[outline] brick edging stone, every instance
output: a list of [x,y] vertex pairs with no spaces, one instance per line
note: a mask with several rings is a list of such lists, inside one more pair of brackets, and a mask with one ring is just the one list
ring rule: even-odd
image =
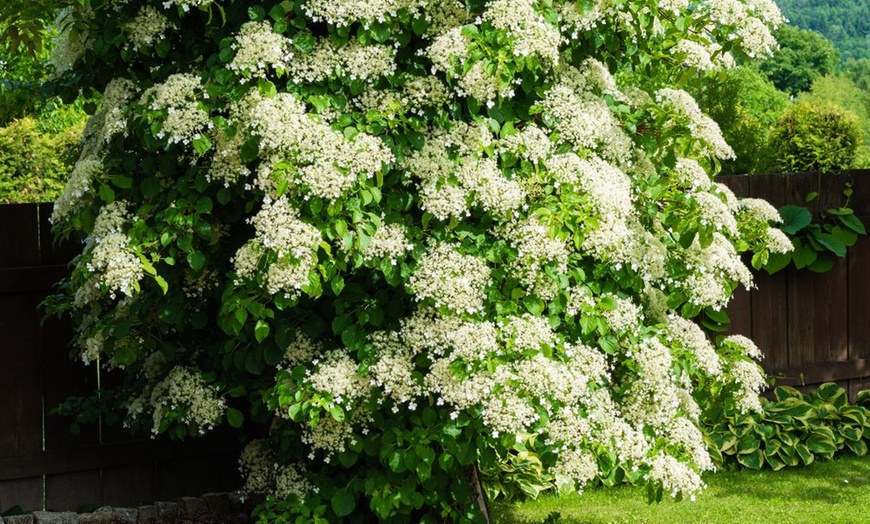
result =
[[144,505],[132,508],[102,506],[91,513],[36,511],[20,515],[0,517],[0,524],[250,524],[252,507],[246,503],[241,491],[226,493],[210,493],[195,497],[184,497],[171,501],[160,501],[150,505]]

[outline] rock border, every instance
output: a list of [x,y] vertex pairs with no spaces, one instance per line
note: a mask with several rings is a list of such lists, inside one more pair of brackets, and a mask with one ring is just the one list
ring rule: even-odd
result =
[[0,517],[0,524],[248,524],[253,521],[250,516],[252,508],[240,491],[225,493],[209,493],[196,497],[182,497],[173,501],[160,501],[132,508],[103,506],[91,513],[36,511],[19,515]]

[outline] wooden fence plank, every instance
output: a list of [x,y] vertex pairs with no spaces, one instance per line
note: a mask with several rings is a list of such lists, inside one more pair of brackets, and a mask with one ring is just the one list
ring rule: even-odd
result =
[[22,479],[11,481],[0,481],[0,512],[4,512],[13,507],[18,506],[26,511],[40,510],[43,509],[43,495],[42,486],[43,480],[41,476],[36,478]]
[[103,469],[102,504],[116,506],[154,503],[157,499],[157,494],[155,490],[155,468],[153,463],[149,463]]
[[[854,359],[870,358],[870,237],[860,237],[856,244],[848,250],[848,281],[847,286],[849,315],[848,325],[849,358]],[[870,215],[860,217],[866,226],[870,227]]]
[[755,274],[755,288],[750,292],[751,330],[751,337],[765,356],[763,363],[765,368],[772,369],[784,368],[789,366],[788,307],[787,309],[788,290],[787,283],[783,275],[777,275],[771,276],[763,272]]
[[818,363],[845,360],[847,356],[847,319],[845,287],[845,273],[837,267],[843,265],[842,261],[835,264],[835,270],[817,275],[804,270],[798,277],[793,269],[788,270],[790,280],[788,304],[789,367],[811,366]]
[[34,266],[40,263],[39,225],[38,218],[38,206],[34,204],[9,204],[0,206],[0,233],[0,268]]
[[39,452],[42,448],[42,390],[41,357],[38,344],[39,334],[39,325],[34,313],[39,297],[31,294],[23,295],[0,295],[0,368],[3,374],[0,387],[0,457],[23,455]]
[[93,471],[70,473],[46,476],[45,495],[45,508],[52,511],[79,511],[84,506],[98,507],[102,505],[101,492],[101,473],[98,469]]

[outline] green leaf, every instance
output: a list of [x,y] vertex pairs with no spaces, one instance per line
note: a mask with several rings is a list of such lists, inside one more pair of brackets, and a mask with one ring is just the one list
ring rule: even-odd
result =
[[356,503],[355,498],[344,490],[339,490],[334,493],[330,501],[330,506],[335,514],[339,517],[344,517],[349,515],[353,512]]
[[293,37],[293,43],[294,47],[304,54],[311,53],[314,49],[316,44],[316,40],[311,34],[307,33],[299,33]]
[[168,284],[164,278],[158,275],[155,275],[154,278],[155,282],[157,283],[161,290],[165,296],[168,292],[169,287]]
[[804,228],[812,222],[812,215],[806,207],[790,205],[785,205],[779,209],[783,222],[780,228],[783,232],[793,235]]
[[114,175],[111,180],[113,185],[119,188],[124,189],[128,189],[132,187],[133,181],[131,177],[120,175]]
[[853,214],[846,215],[840,215],[839,219],[842,224],[857,234],[866,235],[866,229],[862,221],[858,217]]
[[204,196],[197,200],[195,206],[195,210],[199,213],[203,214],[207,214],[211,212],[213,208],[213,203],[210,197]]
[[213,145],[210,139],[205,135],[200,135],[199,137],[195,138],[192,142],[194,149],[199,156],[202,156],[210,150]]
[[818,257],[814,262],[806,267],[811,271],[819,273],[823,273],[829,271],[833,268],[834,264],[833,260],[828,256],[823,254]]
[[270,81],[264,78],[260,78],[258,81],[258,90],[263,97],[269,98],[274,98],[277,94],[277,89],[275,85]]
[[99,189],[98,192],[100,199],[105,203],[110,203],[114,202],[115,198],[115,193],[113,189],[107,184],[102,184]]
[[261,319],[256,322],[254,333],[256,339],[258,343],[262,342],[268,336],[270,332],[270,327],[267,321]]
[[792,252],[787,253],[770,253],[767,262],[763,267],[767,273],[771,275],[787,267],[792,260]]
[[796,247],[792,254],[792,258],[797,269],[801,269],[810,265],[818,258],[818,252],[809,245],[801,245]]
[[204,253],[200,251],[196,250],[187,255],[187,260],[189,265],[194,271],[198,271],[202,269],[206,262],[206,258]]
[[244,420],[244,416],[241,411],[234,408],[228,408],[226,412],[227,421],[230,426],[236,428],[240,428],[243,424]]
[[764,459],[763,452],[759,449],[757,449],[750,453],[737,455],[737,461],[745,467],[755,470],[760,470],[763,464]]
[[846,254],[846,246],[832,235],[827,233],[817,233],[813,235],[816,240],[825,247],[837,256],[843,258]]

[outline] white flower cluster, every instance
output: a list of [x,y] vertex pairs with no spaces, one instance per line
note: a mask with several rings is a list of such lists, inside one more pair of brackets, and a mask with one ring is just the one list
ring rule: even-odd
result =
[[650,461],[649,479],[661,483],[665,492],[670,492],[671,496],[675,498],[679,494],[688,495],[693,501],[696,493],[704,489],[705,485],[698,473],[672,456],[661,453]]
[[690,192],[703,191],[711,187],[711,180],[709,175],[706,171],[696,160],[688,158],[678,158],[675,169],[672,173],[672,179],[677,186]]
[[446,85],[436,76],[419,77],[415,76],[407,79],[406,83],[399,89],[379,88],[369,87],[354,99],[354,104],[364,113],[371,111],[377,111],[389,120],[394,120],[402,115],[413,113],[421,116],[425,115],[424,108],[441,106],[449,100],[450,94]]
[[524,205],[526,194],[522,187],[517,181],[506,178],[499,168],[495,160],[486,158],[487,159],[470,159],[462,164],[456,172],[456,176],[463,188],[485,212],[490,212],[502,216],[507,216]]
[[83,33],[80,25],[75,23],[72,8],[65,8],[60,11],[52,26],[61,30],[54,40],[51,54],[48,62],[53,66],[55,74],[59,75],[72,69],[90,47],[90,42],[86,33]]
[[713,22],[735,27],[735,32],[731,35],[749,57],[768,56],[778,47],[769,27],[776,27],[785,22],[785,18],[772,0],[711,0],[703,4],[703,8],[696,14],[700,16],[708,16]]
[[87,264],[88,271],[97,274],[99,284],[107,288],[113,300],[118,292],[129,296],[138,290],[138,283],[144,273],[141,262],[129,244],[129,238],[123,230],[124,225],[131,219],[125,201],[116,201],[104,206],[96,218],[92,233],[87,240],[86,250],[90,248],[91,257]]
[[553,154],[553,148],[548,135],[539,127],[533,123],[531,123],[518,132],[503,139],[500,144],[504,150],[509,151],[519,157],[529,161],[537,165],[547,160]]
[[556,272],[564,274],[567,270],[568,258],[570,254],[569,246],[563,241],[551,236],[548,226],[537,217],[533,216],[526,219],[518,220],[506,225],[500,236],[506,239],[517,252],[517,259],[513,264],[513,268],[516,278],[526,286],[530,292],[533,292],[544,298],[552,298],[558,290],[553,279],[546,274],[544,270],[546,265],[552,265]]
[[95,177],[101,173],[103,168],[102,162],[95,159],[78,160],[68,178],[63,194],[55,201],[51,217],[51,224],[57,224],[66,219],[74,212],[80,208],[82,198],[91,191],[92,183]]
[[[397,405],[408,403],[409,408],[413,410],[415,405],[412,401],[422,393],[422,387],[414,377],[415,366],[413,352],[397,343],[383,343],[389,341],[398,341],[396,336],[389,337],[379,336],[372,339],[378,349],[376,360],[368,369],[371,376],[371,385],[383,391],[384,395],[391,398]],[[394,412],[398,411],[397,406],[393,406]]]
[[708,375],[713,377],[721,375],[722,369],[720,359],[713,346],[702,329],[695,322],[674,314],[667,316],[666,333],[667,340],[679,343],[693,355],[694,364],[701,369]]
[[328,353],[321,362],[318,358],[313,361],[317,366],[316,370],[307,376],[306,381],[315,390],[328,394],[336,404],[352,406],[358,400],[369,393],[369,381],[358,372],[359,365],[342,350],[335,350]]
[[408,240],[405,227],[399,224],[382,224],[371,238],[370,243],[362,250],[362,254],[365,259],[369,261],[376,261],[387,259],[394,265],[400,260],[404,258],[414,247]]
[[628,335],[634,332],[640,325],[644,318],[641,309],[629,299],[608,293],[601,295],[601,298],[613,303],[613,306],[601,307],[601,315],[607,322],[611,330],[620,335]]
[[485,261],[471,255],[464,255],[447,243],[440,243],[426,252],[408,282],[408,289],[414,294],[417,301],[431,300],[436,308],[445,308],[456,313],[476,314],[483,311],[486,289],[489,284],[490,271]]
[[356,22],[361,22],[365,25],[373,21],[384,22],[387,16],[395,17],[399,11],[404,9],[415,10],[427,5],[431,0],[311,0],[303,4],[302,8],[307,16],[313,21],[322,22],[339,27],[346,26]]
[[670,49],[670,53],[678,58],[682,58],[682,64],[686,67],[695,68],[702,71],[708,71],[716,68],[711,58],[711,53],[708,47],[692,40],[682,39]]
[[[423,308],[418,310],[411,316],[403,319],[399,334],[401,343],[397,348],[406,346],[416,355],[429,355],[439,357],[447,356],[452,360],[461,360],[467,362],[474,362],[502,354],[497,327],[490,321],[465,321],[455,317],[438,315],[432,311]],[[377,343],[383,346],[388,339],[379,338]]]
[[518,352],[532,352],[537,354],[543,347],[554,348],[558,339],[556,334],[546,318],[527,314],[517,317],[513,317],[504,328],[502,332],[507,339],[507,346]]
[[781,230],[777,228],[770,227],[765,230],[765,243],[766,247],[770,252],[784,254],[794,250],[794,245],[789,237]]
[[572,87],[564,83],[557,83],[547,93],[542,101],[546,124],[560,133],[562,140],[582,150],[593,151],[606,160],[619,162],[629,157],[632,147],[631,141],[623,131],[622,127],[605,102],[600,97],[589,92],[575,92]]
[[265,439],[255,439],[248,443],[241,453],[239,460],[239,471],[246,480],[242,490],[245,494],[273,495],[279,499],[285,499],[292,496],[301,500],[317,489],[305,477],[306,470],[302,464],[278,464],[270,442]]
[[548,164],[548,168],[556,181],[588,195],[595,213],[603,218],[624,218],[633,214],[633,206],[632,181],[620,168],[594,155],[584,160],[572,153],[568,153],[554,156]]
[[737,404],[743,412],[753,411],[754,412],[762,412],[762,407],[758,395],[762,391],[768,387],[766,378],[761,368],[755,362],[744,360],[736,360],[731,365],[728,371],[735,381],[739,388],[735,398]]
[[[255,93],[244,100],[238,109],[238,117],[252,133],[262,138],[261,155],[267,156],[267,161],[261,164],[257,182],[261,189],[270,193],[278,186],[281,178],[295,185],[302,185],[312,194],[334,201],[351,188],[360,175],[370,177],[394,160],[392,153],[379,138],[360,132],[351,141],[318,120],[316,116],[306,114],[304,104],[288,93],[281,93],[271,98],[262,98]],[[289,169],[276,169],[286,162]]]
[[700,219],[699,223],[703,226],[713,225],[717,231],[725,232],[731,235],[738,235],[737,221],[729,208],[727,203],[722,201],[717,195],[704,191],[698,191],[690,195],[690,198],[694,203],[700,215]]
[[295,55],[287,64],[287,70],[290,80],[297,84],[306,84],[320,82],[334,76],[345,77],[351,80],[363,80],[372,84],[381,77],[391,75],[396,72],[395,54],[396,50],[391,46],[375,44],[369,45],[361,45],[355,41],[341,47],[337,47],[327,40],[323,39],[317,42],[315,48],[311,53]]
[[242,490],[249,494],[258,494],[270,492],[274,482],[275,457],[270,444],[266,439],[256,439],[249,442],[243,450],[239,458],[239,471],[246,480]]
[[185,13],[189,11],[191,7],[195,7],[200,8],[205,7],[211,4],[213,0],[164,0],[162,6],[163,4],[164,9],[168,9],[171,5],[175,5],[181,8],[181,10]]
[[585,92],[608,95],[619,101],[624,101],[628,98],[619,88],[615,79],[605,64],[594,58],[590,57],[582,62],[578,68],[568,65],[563,65],[558,68],[558,82],[570,87],[576,92]]
[[287,346],[281,363],[278,368],[286,367],[291,368],[294,366],[311,362],[324,351],[322,345],[314,341],[298,330],[295,333],[295,340]]
[[139,11],[133,21],[125,27],[129,33],[128,37],[129,45],[137,52],[141,52],[149,50],[156,42],[165,38],[166,31],[172,27],[169,19],[152,6],[143,6]]
[[696,239],[691,247],[681,254],[681,261],[692,272],[680,283],[687,291],[692,302],[700,306],[718,309],[726,305],[730,297],[726,285],[727,280],[740,283],[749,289],[753,281],[752,274],[741,260],[734,247],[727,238],[718,233],[714,233],[712,243],[706,248],[702,248]]
[[570,450],[559,454],[555,465],[550,469],[550,473],[554,475],[556,485],[562,489],[570,489],[580,493],[586,484],[598,476],[598,464],[596,458],[592,453]]
[[679,385],[675,383],[671,370],[673,359],[669,349],[656,338],[650,338],[642,341],[632,348],[632,356],[640,368],[637,377],[632,380],[621,407],[623,416],[632,424],[646,425],[659,430],[666,428],[678,417],[682,402]]
[[272,250],[278,257],[277,261],[269,265],[266,277],[267,288],[272,295],[282,291],[296,296],[302,286],[308,283],[308,272],[316,263],[316,251],[322,239],[318,229],[300,220],[296,211],[285,196],[275,201],[266,198],[262,208],[249,222],[254,225],[256,233],[254,238],[240,248],[233,259],[235,270],[240,278],[251,278],[257,271],[261,255],[264,249]]
[[202,83],[197,75],[186,73],[178,73],[169,76],[162,84],[158,84],[150,88],[143,93],[140,102],[151,110],[165,112],[160,131],[155,135],[160,139],[165,139],[171,144],[181,143],[185,145],[200,137],[205,130],[212,127],[208,113],[201,108],[198,101],[200,96],[204,96]]
[[684,90],[665,88],[656,91],[656,100],[665,107],[671,109],[678,115],[687,120],[687,126],[694,136],[701,140],[706,144],[702,154],[709,153],[721,159],[734,159],[734,152],[724,139],[717,123],[707,116],[703,114],[694,98]]
[[270,68],[275,69],[287,69],[287,65],[293,57],[291,40],[274,32],[271,24],[267,21],[256,22],[252,21],[242,25],[231,48],[237,52],[227,67],[246,76],[264,77]]
[[536,2],[532,0],[494,0],[488,4],[487,9],[482,15],[482,19],[491,23],[493,27],[507,32],[511,39],[514,54],[518,56],[526,56],[535,55],[555,66],[559,63],[559,47],[562,40],[558,27],[551,24],[539,13],[535,9]]
[[152,414],[153,422],[152,434],[157,434],[167,411],[181,411],[180,421],[184,424],[196,428],[199,434],[203,434],[215,426],[225,411],[225,400],[219,397],[217,389],[207,384],[196,370],[183,367],[175,366],[164,379],[155,385],[150,396],[150,405],[153,410]]
[[770,222],[782,222],[782,218],[778,210],[767,201],[763,199],[753,198],[743,198],[739,200],[738,209],[738,216],[745,220],[751,220],[766,225]]
[[245,135],[237,131],[231,138],[222,130],[218,129],[214,135],[214,151],[209,169],[206,176],[209,181],[214,180],[223,181],[225,188],[238,179],[248,177],[252,172],[242,160],[240,152],[245,140]]
[[724,339],[723,343],[739,348],[742,353],[751,358],[756,360],[760,360],[764,358],[764,355],[754,342],[750,339],[742,335],[730,335]]

